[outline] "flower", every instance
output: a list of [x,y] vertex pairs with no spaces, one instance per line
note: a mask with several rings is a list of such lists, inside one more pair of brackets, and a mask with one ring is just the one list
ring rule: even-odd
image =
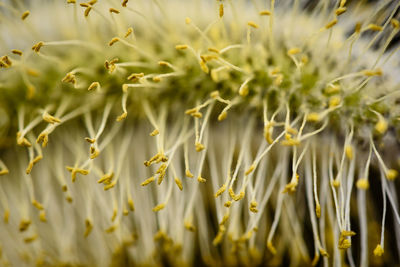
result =
[[398,201],[398,136],[399,130],[397,40],[400,24],[395,17],[400,4],[392,2],[376,3],[313,1],[145,1],[98,1],[80,2],[68,1],[33,1],[26,6],[8,1],[0,3],[2,45],[0,67],[0,210],[4,218],[0,230],[1,260],[3,265],[77,265],[81,266],[136,265],[250,265],[344,265],[393,264],[399,260],[400,224]]

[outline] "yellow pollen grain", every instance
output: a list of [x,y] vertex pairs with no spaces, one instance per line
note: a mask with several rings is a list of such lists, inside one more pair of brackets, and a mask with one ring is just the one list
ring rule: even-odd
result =
[[19,227],[19,231],[22,232],[26,231],[29,227],[31,223],[32,222],[28,219],[29,220],[23,219],[20,222]]
[[33,46],[32,45],[32,50],[37,53],[39,52],[42,46],[44,46],[44,42],[41,41],[37,43]]
[[309,122],[319,122],[321,118],[319,114],[315,112],[312,112],[308,114],[306,120]]
[[243,97],[247,96],[249,92],[249,89],[247,85],[243,85],[245,86],[241,86],[239,90],[239,95]]
[[32,205],[39,210],[43,210],[44,208],[42,205],[42,204],[35,200],[32,200]]
[[196,231],[196,227],[191,223],[186,221],[184,223],[184,227],[189,231],[194,232]]
[[362,71],[363,75],[371,77],[372,76],[381,76],[383,73],[382,69],[378,68],[379,69],[371,70],[364,70]]
[[109,8],[109,12],[112,13],[118,14],[121,12],[118,10],[113,8]]
[[9,170],[7,169],[4,169],[0,170],[0,176],[1,176],[5,175],[9,173]]
[[219,50],[215,48],[211,47],[209,47],[208,50],[209,52],[213,52],[219,54]]
[[226,201],[224,204],[225,207],[229,208],[231,206],[232,202],[233,201]]
[[127,117],[127,112],[122,113],[121,115],[116,118],[116,121],[119,122],[123,120]]
[[189,171],[191,170],[187,169],[185,171],[185,176],[189,178],[193,178],[195,176]]
[[21,15],[21,19],[24,20],[30,15],[30,11],[26,10],[28,11],[26,11]]
[[367,27],[367,29],[374,31],[382,31],[383,29],[383,27],[375,24],[369,24]]
[[51,124],[58,123],[62,122],[61,121],[60,119],[51,115],[46,112],[44,112],[42,116],[43,120]]
[[268,10],[263,10],[259,12],[259,15],[262,16],[270,16],[271,14],[272,13]]
[[373,252],[374,256],[379,257],[380,257],[384,254],[384,250],[380,244],[378,244],[374,250]]
[[87,3],[80,3],[81,8],[82,7],[86,7],[84,8],[91,6]]
[[394,169],[391,169],[387,170],[386,174],[386,178],[389,180],[394,180],[396,179],[398,175],[398,171]]
[[115,187],[115,186],[117,182],[118,181],[113,181],[113,182],[109,184],[104,186],[103,190],[106,191],[114,187]]
[[338,179],[336,179],[332,181],[332,186],[335,186],[333,187],[338,188],[340,185],[340,180]]
[[335,19],[334,19],[326,24],[325,27],[326,29],[330,29],[331,28],[335,25],[336,25],[338,21],[336,17]]
[[131,197],[129,197],[128,201],[128,205],[130,210],[133,211],[135,210],[134,203]]
[[227,112],[226,111],[222,111],[219,115],[218,117],[218,121],[222,121],[226,119],[227,117]]
[[377,123],[376,123],[374,128],[377,133],[381,135],[382,135],[386,132],[388,128],[388,124],[386,120],[382,117],[380,117]]
[[145,186],[149,184],[154,181],[155,181],[155,177],[153,176],[147,179],[143,182],[142,181],[141,186]]
[[359,189],[361,189],[365,190],[369,189],[369,181],[365,178],[360,178],[362,179],[358,179],[356,183],[356,187]]
[[23,55],[23,52],[20,50],[16,49],[12,49],[11,52],[14,54],[21,56]]
[[157,212],[165,208],[165,204],[163,203],[160,204],[156,206],[152,209],[154,212]]
[[90,139],[92,138],[86,137],[85,136],[85,140],[90,143],[92,144],[96,142],[96,139],[94,138]]
[[153,130],[149,135],[151,136],[155,136],[159,134],[159,130],[157,129]]
[[341,100],[342,99],[338,96],[332,96],[329,100],[329,108],[333,108],[338,106],[340,104]]
[[253,28],[258,29],[259,27],[259,25],[253,21],[249,21],[248,20],[247,25]]
[[224,192],[225,192],[227,186],[225,185],[227,184],[224,184],[220,187],[222,188],[219,188],[215,194],[215,198],[216,198],[222,194]]
[[198,142],[195,143],[195,148],[197,152],[199,152],[203,150],[204,150],[205,146],[202,144]]
[[201,183],[206,183],[206,179],[202,177],[200,175],[197,177],[197,181]]

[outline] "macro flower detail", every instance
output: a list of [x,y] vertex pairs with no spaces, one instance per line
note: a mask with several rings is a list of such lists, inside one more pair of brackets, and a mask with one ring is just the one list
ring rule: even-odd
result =
[[197,0],[193,1],[163,0],[18,1],[4,0],[0,3],[0,215],[0,266],[376,266],[394,266],[400,262],[399,172],[400,168],[399,43],[399,1],[325,1]]

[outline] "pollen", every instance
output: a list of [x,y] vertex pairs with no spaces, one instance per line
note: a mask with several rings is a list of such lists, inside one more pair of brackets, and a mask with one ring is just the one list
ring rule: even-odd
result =
[[248,21],[247,24],[249,26],[253,28],[258,29],[259,27],[260,26],[256,23],[252,21]]
[[391,169],[387,170],[386,174],[386,178],[389,180],[394,180],[396,179],[398,175],[398,171],[394,169]]
[[28,11],[26,11],[21,15],[21,19],[24,20],[30,15],[30,11],[26,10]]
[[365,178],[360,178],[356,183],[357,188],[365,190],[369,189],[369,181]]
[[375,247],[375,248],[373,252],[374,256],[379,257],[380,257],[384,254],[384,250],[382,246],[379,244]]

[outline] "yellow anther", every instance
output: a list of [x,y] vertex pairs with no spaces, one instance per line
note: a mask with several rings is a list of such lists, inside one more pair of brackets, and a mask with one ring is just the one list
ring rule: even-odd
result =
[[219,17],[222,18],[224,14],[224,6],[221,2],[219,6]]
[[68,203],[72,203],[73,201],[72,197],[70,196],[68,196],[65,198]]
[[44,46],[44,42],[41,41],[37,43],[33,46],[32,45],[32,50],[37,53],[39,52],[42,46]]
[[149,184],[154,181],[155,181],[155,177],[153,176],[147,179],[143,182],[142,181],[141,186],[145,186]]
[[216,246],[220,243],[221,243],[223,237],[226,230],[224,226],[222,225],[221,225],[218,232],[216,236],[213,240],[213,245]]
[[3,219],[6,224],[9,222],[9,217],[10,213],[8,209],[4,211]]
[[206,147],[204,145],[198,142],[195,143],[195,148],[197,152],[203,151],[202,150]]
[[338,179],[334,179],[336,180],[333,180],[331,184],[333,185],[331,186],[335,186],[333,187],[338,188],[340,185],[340,180]]
[[93,7],[89,6],[85,9],[84,14],[85,15],[83,16],[88,17],[89,14],[92,8]]
[[42,147],[46,147],[48,143],[48,133],[44,131],[43,132],[39,134],[38,138],[36,139],[36,143],[42,143]]
[[247,170],[246,172],[245,170],[245,174],[246,176],[249,175],[252,171],[253,173],[254,168],[255,170],[255,166],[253,163]]
[[374,128],[377,133],[381,135],[382,135],[386,132],[388,128],[388,124],[386,120],[382,117],[384,116],[380,116],[380,117],[377,123],[376,123]]
[[46,214],[44,210],[39,213],[39,217],[40,221],[45,222],[47,222]]
[[106,233],[113,233],[117,228],[117,226],[115,225],[113,225],[111,226],[106,229],[105,230]]
[[394,18],[392,18],[390,22],[393,28],[398,29],[400,28],[400,24],[399,20],[398,20]]
[[258,207],[258,203],[256,201],[252,201],[250,204],[249,210],[254,213],[257,213],[258,212],[257,205]]
[[43,210],[44,208],[42,205],[42,204],[35,200],[32,200],[32,205],[39,210]]
[[391,169],[387,170],[386,174],[386,178],[389,180],[393,180],[397,178],[398,174],[398,171],[394,169]]
[[124,7],[126,7],[128,2],[128,0],[123,0],[122,5]]
[[309,61],[309,57],[306,55],[302,55],[301,60],[301,61],[305,66]]
[[247,24],[249,26],[256,29],[259,28],[259,25],[252,21],[248,21]]
[[7,68],[12,66],[12,62],[8,57],[7,55],[4,56],[0,58],[2,59],[0,59],[5,66]]
[[225,207],[229,208],[231,206],[232,202],[233,201],[229,201],[229,200],[225,202],[224,205]]
[[299,48],[292,48],[288,50],[287,53],[290,57],[290,55],[295,55],[300,53],[301,51],[301,49]]
[[92,224],[91,220],[87,219],[85,221],[85,226],[86,228],[84,234],[85,239],[91,232],[93,228],[93,224]]
[[115,38],[112,38],[108,44],[110,46],[111,46],[120,40],[119,39],[118,37],[113,37]]
[[373,252],[374,256],[379,257],[380,257],[384,254],[384,250],[380,244],[378,244],[374,250]]
[[340,3],[339,7],[340,5],[340,7],[344,7],[345,3],[346,5],[347,0],[341,0]]
[[9,170],[7,169],[4,169],[0,170],[0,176],[1,176],[5,175],[9,173]]
[[118,212],[117,208],[114,208],[113,211],[112,218],[111,216],[111,220],[113,223],[116,218],[118,213]]
[[230,196],[234,201],[238,201],[244,198],[245,194],[244,190],[243,192],[242,190],[238,195],[234,195],[236,194],[234,193],[232,188],[229,189],[229,194]]
[[67,192],[68,190],[68,189],[67,185],[63,185],[62,188],[62,189],[63,192]]
[[218,56],[213,54],[203,54],[205,55],[200,55],[201,60],[206,63],[206,62],[218,59]]
[[24,242],[27,243],[31,243],[37,239],[38,237],[38,235],[36,234],[32,235],[34,236],[24,238]]
[[123,215],[125,216],[129,215],[129,212],[125,207],[122,212]]
[[26,10],[28,11],[26,11],[21,15],[21,19],[24,20],[30,15],[30,11]]
[[198,112],[199,109],[197,108],[191,108],[193,109],[189,109],[185,111],[185,114],[190,115],[191,115]]
[[359,34],[361,31],[361,27],[362,25],[359,21],[357,24],[356,22],[355,29],[355,33]]
[[267,242],[267,246],[268,250],[272,253],[270,254],[276,255],[277,251],[275,247],[273,245],[271,241],[269,241]]
[[354,155],[353,147],[350,145],[346,145],[345,148],[345,154],[348,159],[351,160],[353,159]]
[[374,31],[382,31],[383,29],[383,27],[375,24],[369,24],[367,27],[367,29]]
[[88,91],[94,90],[100,88],[100,86],[99,82],[92,82],[90,86],[88,87]]
[[247,96],[249,92],[249,89],[247,85],[243,85],[245,86],[241,86],[239,90],[239,95],[243,97]]
[[216,90],[214,92],[213,90],[210,94],[210,97],[214,99],[218,98],[219,96],[219,92],[220,91]]
[[22,232],[26,231],[29,227],[31,223],[32,222],[28,219],[22,219],[20,222],[19,227],[19,231]]
[[219,225],[224,225],[228,220],[230,216],[229,209],[224,215],[220,222],[219,221]]
[[43,120],[51,124],[58,123],[59,123],[62,121],[58,118],[53,116],[46,112],[45,111],[42,115]]
[[197,118],[202,118],[202,116],[203,116],[201,112],[194,112],[196,113],[192,113],[191,116]]
[[127,77],[127,80],[134,82],[140,81],[138,80],[143,77],[144,77],[144,73],[133,73]]
[[340,85],[338,84],[330,84],[325,88],[324,93],[329,95],[334,94],[336,94],[340,92]]
[[75,4],[76,2],[76,0],[67,0],[67,4]]
[[115,181],[111,182],[111,183],[104,186],[103,190],[106,191],[114,187],[115,187],[115,186],[117,182],[118,181]]
[[205,62],[204,62],[202,59],[199,63],[202,70],[204,72],[208,74],[209,73],[209,69]]
[[186,177],[191,178],[195,177],[194,176],[190,171],[189,169],[186,169],[185,172]]
[[293,138],[286,140],[282,140],[281,143],[281,145],[286,146],[295,146],[300,145],[300,141],[297,139],[291,139]]
[[127,112],[122,113],[121,115],[116,118],[116,121],[119,122],[123,120],[127,117]]
[[195,232],[196,231],[196,227],[190,222],[186,221],[184,223],[184,227],[188,230],[192,232]]
[[335,19],[334,19],[326,24],[325,26],[325,30],[326,29],[332,28],[335,24],[336,25],[338,21],[336,17]]
[[26,170],[26,174],[30,174],[34,165],[43,158],[41,155],[39,155],[36,157],[31,161],[30,161]]
[[319,114],[315,112],[312,112],[308,114],[306,120],[309,122],[318,122],[322,119],[321,118],[320,114]]
[[350,239],[344,238],[346,237],[342,237],[339,239],[339,243],[338,248],[343,250],[347,249],[351,247],[351,243]]
[[159,134],[159,130],[157,129],[153,130],[149,135],[151,136],[155,136]]
[[176,184],[181,191],[183,190],[183,188],[182,181],[177,177],[174,178]]
[[383,74],[382,69],[378,68],[379,69],[371,70],[363,70],[362,73],[366,76],[381,76]]
[[345,7],[340,7],[336,9],[335,12],[336,15],[339,16],[344,13],[346,12],[347,8]]
[[94,138],[90,139],[92,138],[86,137],[85,136],[85,140],[90,143],[92,144],[96,142],[96,139]]
[[211,47],[209,47],[208,50],[209,52],[213,52],[219,54],[219,50],[215,48]]
[[84,175],[88,175],[89,173],[89,171],[84,169],[74,167],[66,166],[66,168],[71,174],[72,183],[73,182],[75,182],[76,178],[76,176],[78,173]]
[[131,27],[130,26],[127,30],[127,31],[124,36],[124,38],[126,38],[133,33],[133,28]]
[[120,14],[119,13],[121,12],[118,10],[113,8],[109,8],[109,12],[112,13]]
[[224,184],[220,187],[222,188],[219,188],[215,194],[215,198],[216,198],[222,194],[226,189],[227,185],[226,187],[226,184]]
[[128,199],[128,205],[130,210],[133,211],[135,210],[133,199],[130,197]]
[[185,20],[185,22],[187,25],[191,23],[191,19],[188,17],[186,17]]
[[226,119],[227,117],[227,112],[226,111],[222,111],[219,115],[218,117],[218,121],[221,121]]
[[297,181],[292,181],[294,182],[291,182],[287,184],[282,192],[283,193],[294,193],[296,190],[298,183]]
[[205,183],[206,181],[207,180],[199,175],[197,178],[197,181],[201,183]]
[[369,189],[369,183],[368,179],[364,178],[361,178],[357,180],[356,185],[358,189],[362,189],[365,190]]
[[317,218],[320,218],[321,216],[321,208],[320,204],[317,204],[315,210]]
[[325,257],[329,257],[329,255],[325,249],[321,248],[319,248],[319,250],[322,256]]
[[155,212],[157,212],[165,208],[165,204],[163,203],[160,204],[152,208],[154,209],[151,209]]
[[16,55],[22,56],[23,54],[23,52],[21,50],[13,49],[12,48],[11,52]]
[[273,84],[276,86],[280,86],[282,84],[284,76],[282,74],[278,74],[275,78]]
[[87,3],[90,5],[93,5],[97,3],[98,0],[91,0]]
[[268,10],[263,10],[259,12],[259,15],[262,16],[270,16],[271,14],[272,13]]
[[329,100],[329,108],[333,108],[338,106],[340,104],[341,100],[342,99],[338,96],[332,96]]
[[182,45],[177,45],[174,47],[178,50],[184,50],[188,48],[188,45],[184,44],[180,44]]
[[155,82],[160,82],[161,81],[161,77],[157,76],[155,76],[151,79]]
[[110,184],[114,176],[114,173],[112,172],[108,174],[104,174],[97,182],[99,183]]

